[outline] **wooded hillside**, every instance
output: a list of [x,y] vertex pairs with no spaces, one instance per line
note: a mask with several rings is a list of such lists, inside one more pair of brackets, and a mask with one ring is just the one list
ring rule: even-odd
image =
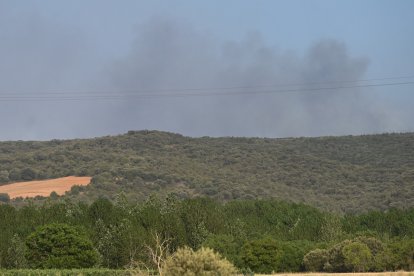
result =
[[60,177],[71,175],[92,176],[92,184],[85,188],[74,187],[68,197],[91,200],[103,196],[113,197],[123,190],[129,199],[143,199],[152,194],[165,194],[172,193],[181,198],[185,198],[204,195],[221,200],[263,198],[274,198],[306,203],[320,208],[336,211],[357,212],[372,209],[386,209],[390,207],[404,207],[414,206],[414,133],[335,137],[274,139],[262,138],[190,138],[177,134],[155,131],[131,131],[124,135],[103,137],[91,139],[57,140],[42,142],[30,142],[18,141],[0,142],[0,185],[13,182]]

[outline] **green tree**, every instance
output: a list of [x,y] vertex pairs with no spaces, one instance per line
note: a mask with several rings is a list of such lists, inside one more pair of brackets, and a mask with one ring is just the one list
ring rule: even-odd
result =
[[321,228],[321,240],[328,242],[335,241],[340,241],[343,236],[342,224],[341,220],[338,215],[330,214],[326,214],[324,217],[324,223]]
[[89,207],[88,213],[89,217],[92,222],[95,222],[99,220],[102,220],[105,225],[108,225],[112,223],[116,218],[116,216],[112,213],[114,212],[114,208],[113,204],[109,199],[101,197],[94,201]]
[[188,236],[188,243],[191,248],[198,249],[210,234],[215,234],[226,227],[223,218],[220,207],[219,209],[217,202],[209,198],[196,198],[194,199],[190,199],[183,202],[180,212],[183,223]]
[[280,250],[279,261],[280,264],[278,268],[278,272],[298,272],[303,270],[303,260],[305,255],[309,250],[314,248],[314,243],[304,240],[297,240],[295,241],[279,241]]
[[27,259],[31,267],[36,268],[84,268],[91,267],[97,264],[99,260],[99,255],[86,235],[75,228],[66,224],[49,224],[39,228],[26,238],[27,252]]
[[210,235],[207,239],[203,244],[204,247],[212,248],[215,251],[219,253],[230,261],[239,268],[243,268],[243,263],[241,259],[240,253],[240,249],[243,243],[243,242],[237,239],[230,235],[226,235],[222,234],[223,235]]
[[127,239],[130,231],[128,222],[127,221],[114,225],[111,224],[107,226],[101,221],[103,220],[98,220],[95,225],[96,229],[95,230],[97,234],[95,238],[95,242],[98,250],[101,255],[102,259],[102,264],[106,267],[114,268],[118,268],[123,266],[127,264],[129,260],[128,251],[128,246]]
[[25,244],[17,234],[15,234],[11,240],[11,243],[7,251],[6,266],[9,268],[15,268],[19,269],[28,267],[27,266],[27,262],[25,254],[26,254],[26,248]]
[[280,255],[282,254],[280,246],[278,242],[272,239],[268,238],[263,239],[250,241],[245,244],[242,249],[241,256],[245,267],[250,269],[255,272],[260,273],[270,273],[274,271],[278,271],[280,266]]

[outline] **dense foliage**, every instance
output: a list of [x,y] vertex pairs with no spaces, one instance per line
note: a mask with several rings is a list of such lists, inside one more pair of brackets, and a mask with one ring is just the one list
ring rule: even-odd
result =
[[91,241],[87,237],[87,236],[77,229],[66,224],[59,224],[55,223],[40,227],[34,232],[27,237],[26,242],[27,249],[26,258],[33,268],[61,268],[65,269],[74,268],[88,268],[98,264],[99,258],[98,252],[94,248]]
[[[78,245],[83,246],[85,241],[90,240],[92,244],[87,243],[89,249],[94,248],[100,255],[100,266],[107,268],[133,268],[138,266],[156,269],[150,252],[156,252],[159,244],[154,238],[155,234],[167,243],[168,254],[172,254],[180,248],[188,247],[195,251],[201,248],[211,248],[232,263],[241,270],[268,273],[274,271],[377,271],[406,269],[414,269],[414,209],[393,209],[386,211],[372,211],[367,213],[341,216],[301,204],[289,203],[272,200],[238,200],[224,203],[207,198],[198,198],[181,200],[171,196],[163,198],[151,197],[143,202],[128,202],[124,194],[118,194],[113,202],[104,198],[100,198],[90,204],[71,201],[67,198],[50,199],[42,204],[29,204],[18,208],[8,204],[0,204],[0,268],[51,267],[59,267],[59,262],[49,266],[47,261],[38,262],[31,257],[32,241],[47,229],[57,233],[61,232],[63,226],[69,234],[57,235],[54,241],[74,235],[82,241]],[[52,238],[54,234],[42,234],[42,240]],[[64,247],[69,249],[75,244],[71,242]],[[43,243],[37,243],[40,250]],[[65,251],[61,247],[58,252]],[[72,252],[79,252],[75,248]]]
[[[93,200],[101,196],[106,196],[113,199],[115,194],[123,190],[130,200],[142,200],[151,194],[165,195],[171,193],[180,198],[190,198],[196,196],[207,196],[221,200],[264,198],[289,199],[294,202],[301,202],[332,211],[359,212],[372,209],[383,210],[393,207],[401,208],[414,205],[414,133],[335,137],[278,139],[246,138],[191,138],[169,133],[153,131],[132,131],[124,135],[81,140],[54,140],[46,142],[0,142],[0,184],[37,179],[45,179],[73,175],[87,175],[93,177],[92,184],[86,188],[74,187],[69,195],[78,200]],[[6,202],[10,199],[5,195],[0,195],[0,201]]]
[[[41,270],[37,269],[16,269],[0,270],[0,275],[5,276],[140,276],[139,271],[133,270],[129,270],[121,269],[123,270],[106,269],[100,268],[98,269],[45,269]],[[143,275],[147,276],[151,274]]]

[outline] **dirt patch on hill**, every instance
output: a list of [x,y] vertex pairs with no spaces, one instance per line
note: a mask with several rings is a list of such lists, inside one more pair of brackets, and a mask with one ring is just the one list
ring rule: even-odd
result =
[[69,176],[67,177],[37,181],[19,182],[0,186],[0,193],[5,193],[9,194],[10,198],[24,197],[22,198],[31,197],[42,196],[46,197],[50,195],[51,192],[55,191],[59,195],[64,195],[66,191],[70,191],[71,187],[75,185],[84,186],[88,185],[91,181],[91,177],[83,177]]

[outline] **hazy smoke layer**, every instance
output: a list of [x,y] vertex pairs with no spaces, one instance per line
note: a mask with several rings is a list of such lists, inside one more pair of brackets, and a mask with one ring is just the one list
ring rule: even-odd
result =
[[[25,92],[35,96],[48,91],[59,92],[71,97],[92,93],[90,100],[40,101],[30,101],[26,96],[25,101],[0,102],[0,122],[5,130],[0,133],[0,139],[39,139],[94,136],[119,133],[132,129],[154,129],[172,131],[194,136],[267,136],[272,137],[352,134],[388,131],[398,129],[398,115],[386,107],[386,103],[368,97],[369,93],[362,93],[358,90],[314,91],[220,96],[211,94],[224,91],[255,92],[266,90],[307,89],[323,86],[335,86],[334,81],[363,79],[368,63],[367,58],[356,58],[349,55],[345,44],[334,40],[322,40],[314,44],[304,53],[285,51],[267,44],[259,33],[251,33],[239,41],[224,42],[207,33],[199,32],[186,25],[174,21],[156,18],[137,28],[135,41],[123,58],[108,57],[103,68],[97,68],[103,61],[95,56],[93,46],[81,31],[66,30],[64,26],[56,26],[35,16],[22,23],[15,21],[13,29],[0,26],[0,58],[0,94],[9,91]],[[93,93],[114,92],[124,98],[113,100],[98,100]],[[187,88],[222,88],[235,86],[252,88],[232,90],[206,90],[188,91]],[[152,94],[169,93],[171,97],[142,98],[130,95],[139,93]],[[189,97],[177,95],[184,93],[205,93],[206,96]],[[299,86],[282,87],[283,84],[307,84]],[[257,86],[279,85],[270,89]]]
[[[169,21],[155,20],[139,29],[138,36],[130,53],[110,68],[111,85],[122,91],[195,87],[251,87],[278,84],[295,84],[362,79],[367,66],[367,59],[349,57],[345,44],[330,40],[324,40],[317,43],[301,56],[266,45],[259,33],[248,34],[242,41],[221,43],[211,37],[196,32],[190,28]],[[367,105],[367,100],[358,92],[347,90],[342,93],[281,93],[261,95],[216,96],[139,100],[125,103],[119,106],[117,113],[110,116],[114,124],[119,121],[140,127],[172,130],[192,135],[279,136],[318,135],[366,132],[380,130],[382,121]],[[273,90],[299,88],[297,87],[277,87]],[[258,91],[264,88],[250,88],[242,91]],[[314,84],[299,87],[315,88]],[[209,94],[216,90],[197,92]]]

